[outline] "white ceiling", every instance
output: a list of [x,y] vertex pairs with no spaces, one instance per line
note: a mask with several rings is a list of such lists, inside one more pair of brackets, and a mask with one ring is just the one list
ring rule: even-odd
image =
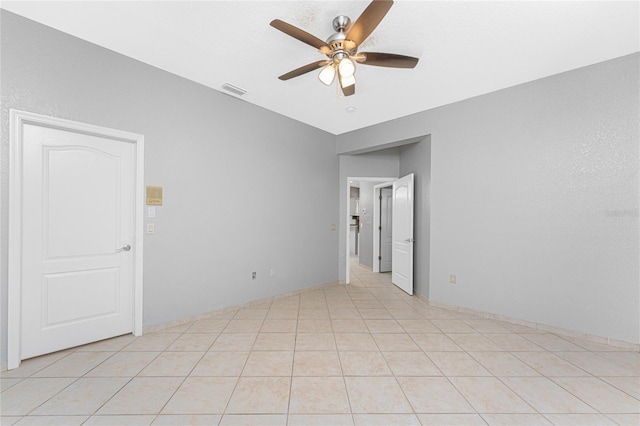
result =
[[[226,82],[249,91],[241,99],[335,134],[339,134],[558,73],[640,51],[639,1],[581,1],[396,1],[380,25],[362,45],[360,51],[395,53],[419,57],[421,62],[412,70],[358,65],[356,95],[346,98],[336,97],[336,88],[323,86],[312,72],[285,82],[278,80],[278,76],[298,67],[324,58],[315,49],[272,28],[268,23],[277,17],[325,40],[333,33],[331,22],[336,15],[345,14],[355,21],[369,1],[138,1],[64,2],[2,1],[2,8],[218,90]],[[347,107],[356,107],[356,112],[347,112]]]

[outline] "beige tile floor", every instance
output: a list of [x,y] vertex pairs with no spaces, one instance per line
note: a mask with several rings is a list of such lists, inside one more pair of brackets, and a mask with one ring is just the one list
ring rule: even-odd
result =
[[484,425],[640,425],[640,353],[431,306],[416,297],[409,297],[390,283],[390,274],[375,274],[354,264],[351,285],[335,285],[245,306],[201,320],[137,337],[124,336],[25,361],[19,369],[1,373],[1,425],[150,425]]

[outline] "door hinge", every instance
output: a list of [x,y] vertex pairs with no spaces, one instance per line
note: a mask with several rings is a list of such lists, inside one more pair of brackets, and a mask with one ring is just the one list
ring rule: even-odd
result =
[[381,256],[378,256],[378,260],[381,260],[382,259]]
[[380,194],[379,199],[380,200],[382,200],[382,196]]
[[380,225],[378,228],[380,231],[382,229]]

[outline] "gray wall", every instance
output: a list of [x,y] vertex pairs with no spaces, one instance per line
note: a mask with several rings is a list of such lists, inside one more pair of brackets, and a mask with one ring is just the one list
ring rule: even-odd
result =
[[[634,54],[467,100],[338,136],[337,152],[346,153],[385,147],[396,141],[416,139],[431,134],[431,175],[430,186],[431,223],[429,297],[433,300],[630,342],[640,343],[639,228],[639,104],[640,54]],[[457,274],[457,285],[449,285],[449,276]],[[429,162],[426,153],[412,161]]]
[[[2,363],[6,362],[7,243],[9,107],[144,134],[146,147],[145,184],[164,186],[164,205],[157,209],[156,234],[145,236],[144,283],[144,324],[148,326],[203,313],[227,306],[337,280],[336,252],[338,234],[330,225],[338,223],[338,202],[335,189],[338,185],[339,165],[334,136],[33,22],[2,10],[1,15],[2,164],[1,225]],[[269,278],[270,267],[276,268],[276,277]],[[251,281],[251,271],[258,272],[258,280]]]
[[[339,274],[340,280],[346,279],[346,255],[348,248],[346,244],[347,212],[348,207],[347,202],[347,177],[384,177],[397,178],[399,171],[399,163],[398,148],[392,148],[364,154],[354,155],[341,155],[339,161],[340,165],[339,174],[339,233]],[[362,197],[362,189],[359,196]]]
[[400,176],[405,176],[414,172],[414,291],[428,298],[429,292],[430,254],[430,190],[431,168],[431,136],[426,136],[423,141],[402,146],[399,153]]

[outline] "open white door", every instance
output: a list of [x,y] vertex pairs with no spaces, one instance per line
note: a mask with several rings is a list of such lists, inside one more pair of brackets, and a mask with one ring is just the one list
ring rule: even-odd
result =
[[392,283],[410,295],[413,295],[413,245],[414,241],[413,237],[414,213],[414,174],[410,174],[393,182],[393,209],[392,228],[393,243],[392,266]]

